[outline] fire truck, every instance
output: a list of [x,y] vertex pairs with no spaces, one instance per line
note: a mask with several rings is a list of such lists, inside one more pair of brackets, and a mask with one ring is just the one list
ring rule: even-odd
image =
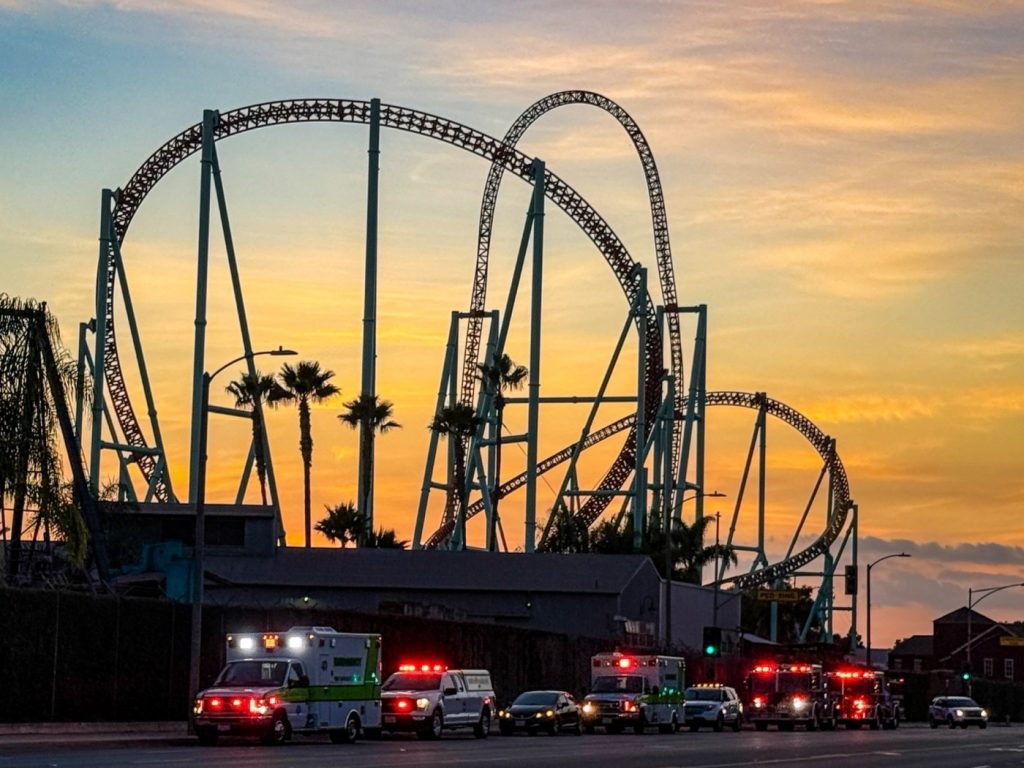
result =
[[759,731],[765,731],[771,723],[780,730],[792,730],[798,725],[803,725],[807,730],[828,729],[835,727],[834,710],[827,697],[821,665],[804,663],[772,663],[759,664],[753,668],[747,679],[747,700],[744,710],[746,719]]
[[684,719],[685,660],[679,657],[652,655],[634,655],[615,652],[598,654],[592,657],[591,670],[591,688],[583,703],[582,718],[584,729],[591,734],[599,725],[608,733],[618,733],[630,726],[636,733],[643,733],[648,726],[657,726],[661,733],[677,732]]
[[848,729],[859,729],[865,724],[874,729],[898,727],[901,719],[899,700],[890,689],[883,672],[862,667],[846,667],[825,673],[829,696],[834,708],[836,720]]
[[228,634],[226,640],[226,664],[212,686],[200,692],[193,703],[193,722],[198,740],[205,745],[215,745],[221,735],[258,735],[264,744],[280,744],[296,733],[310,734],[327,733],[333,743],[353,742],[362,731],[379,731],[381,723],[381,637],[377,634],[340,633],[328,627],[294,627],[284,632]]

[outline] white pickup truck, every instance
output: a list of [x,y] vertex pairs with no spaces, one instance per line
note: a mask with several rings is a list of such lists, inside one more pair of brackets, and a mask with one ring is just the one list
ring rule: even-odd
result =
[[451,670],[439,664],[404,664],[382,684],[381,692],[382,710],[381,731],[414,731],[422,739],[438,739],[446,729],[471,728],[476,738],[486,738],[489,732],[494,710],[495,695],[489,672],[485,670]]

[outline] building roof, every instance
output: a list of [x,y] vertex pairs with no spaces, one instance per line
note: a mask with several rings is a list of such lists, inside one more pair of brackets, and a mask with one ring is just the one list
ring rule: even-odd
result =
[[460,552],[436,550],[359,549],[284,547],[268,558],[207,556],[204,569],[215,579],[239,586],[325,588],[426,590],[563,592],[598,594],[620,594],[638,575],[647,572],[649,578],[660,579],[653,564],[646,555],[550,554],[495,553],[471,551]]
[[[953,611],[933,620],[933,625],[944,624],[966,624],[968,619],[968,609],[965,607],[960,607]],[[989,625],[997,623],[990,618],[974,610],[970,610],[972,624],[980,625]]]
[[934,639],[932,635],[913,635],[904,640],[890,651],[891,654],[904,656],[925,657],[930,657],[933,655]]

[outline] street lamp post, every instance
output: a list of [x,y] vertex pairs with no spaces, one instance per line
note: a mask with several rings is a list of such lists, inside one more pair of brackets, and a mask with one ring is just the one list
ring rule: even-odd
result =
[[[664,553],[665,584],[664,616],[665,626],[665,645],[666,651],[670,650],[672,634],[671,627],[671,589],[673,564],[672,555],[671,529],[672,519],[670,505],[666,503],[663,522],[665,554]],[[725,497],[726,494],[716,491],[705,494],[698,491],[695,495],[682,499],[681,504],[700,496],[707,498]]]
[[[1015,587],[1024,587],[1024,582],[1016,582],[1010,584],[994,587],[990,587],[977,589],[969,588],[968,593],[969,597],[968,602],[967,627],[966,660],[971,675],[968,679],[968,696],[972,693],[973,672],[970,668],[971,662],[972,628],[972,619],[973,607],[992,594],[1007,589]],[[982,595],[975,600],[974,595]]]
[[251,352],[236,358],[226,363],[212,373],[204,372],[202,378],[199,441],[199,459],[197,473],[195,507],[195,528],[193,552],[193,567],[189,687],[190,705],[199,690],[202,610],[204,590],[205,522],[205,491],[208,412],[210,383],[214,377],[230,366],[240,361],[263,355],[280,356],[291,356],[299,353],[280,347],[275,350]]
[[872,668],[871,653],[871,570],[874,566],[883,561],[894,557],[907,558],[912,556],[904,552],[886,555],[868,564],[867,569],[866,584],[866,662],[869,668]]

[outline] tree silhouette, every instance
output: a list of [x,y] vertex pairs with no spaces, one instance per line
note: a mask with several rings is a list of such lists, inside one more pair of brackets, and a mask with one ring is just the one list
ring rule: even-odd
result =
[[318,403],[340,394],[340,389],[329,381],[335,374],[330,370],[321,370],[319,363],[314,361],[301,361],[295,367],[284,363],[281,373],[282,390],[274,395],[274,401],[291,401],[297,404],[299,415],[300,439],[300,452],[303,461],[304,479],[304,505],[305,545],[308,549],[311,545],[310,475],[312,459],[313,443],[311,435],[310,403]]
[[353,503],[349,502],[336,505],[332,507],[325,506],[326,516],[316,523],[315,529],[321,533],[331,542],[338,543],[344,549],[348,543],[355,543],[359,538],[362,531],[362,523],[361,516]]
[[254,457],[263,505],[267,506],[266,479],[267,473],[265,447],[265,426],[262,415],[262,405],[274,406],[284,398],[283,391],[273,374],[263,374],[256,370],[255,374],[240,373],[239,378],[227,385],[226,391],[234,397],[236,407],[248,409],[251,414]]
[[337,418],[353,429],[360,429],[360,463],[363,472],[362,483],[364,497],[359,500],[359,509],[363,517],[363,533],[360,537],[360,542],[366,542],[373,534],[373,524],[371,499],[373,498],[372,487],[374,475],[374,462],[373,441],[377,432],[384,434],[393,429],[401,428],[400,424],[392,420],[393,404],[386,400],[380,400],[378,396],[362,393],[359,397],[344,404],[345,411]]
[[454,486],[458,508],[456,526],[462,549],[466,547],[465,515],[466,509],[466,463],[465,459],[466,441],[476,433],[481,421],[470,406],[460,403],[455,404],[441,409],[430,424],[429,429],[450,440],[454,450],[454,462],[452,482]]

